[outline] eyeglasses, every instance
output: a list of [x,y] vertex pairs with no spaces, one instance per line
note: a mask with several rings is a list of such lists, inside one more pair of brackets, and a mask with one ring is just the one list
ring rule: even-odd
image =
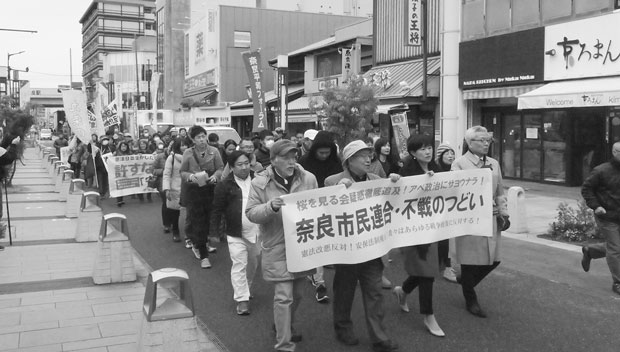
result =
[[483,144],[490,144],[494,143],[494,140],[491,138],[484,138],[482,139],[472,139],[471,141],[481,142]]

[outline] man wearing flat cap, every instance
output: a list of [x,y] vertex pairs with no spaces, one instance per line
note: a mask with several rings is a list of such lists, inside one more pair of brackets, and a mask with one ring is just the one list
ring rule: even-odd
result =
[[302,341],[301,335],[296,328],[294,317],[302,295],[305,276],[313,274],[314,270],[294,273],[288,271],[286,261],[285,241],[281,208],[284,203],[280,197],[284,195],[318,188],[315,176],[301,167],[297,162],[298,149],[295,143],[285,138],[272,145],[269,151],[271,163],[265,170],[255,176],[249,194],[246,209],[246,215],[250,221],[259,224],[259,229],[262,254],[261,264],[264,280],[274,282],[274,318],[276,334],[275,350],[280,351],[294,351],[296,342]]
[[[334,327],[337,339],[345,345],[358,345],[359,339],[355,336],[351,316],[351,311],[357,284],[360,283],[365,312],[366,323],[374,352],[388,352],[398,350],[398,345],[387,337],[383,323],[384,312],[382,288],[382,279],[384,266],[380,256],[376,258],[365,262],[354,264],[336,264],[333,282],[333,311]],[[362,182],[382,178],[369,172],[374,148],[368,146],[361,140],[356,140],[346,145],[342,153],[343,172],[327,177],[325,187],[342,184],[348,187],[354,182]],[[389,178],[394,182],[398,181],[400,176],[396,174],[390,174]]]

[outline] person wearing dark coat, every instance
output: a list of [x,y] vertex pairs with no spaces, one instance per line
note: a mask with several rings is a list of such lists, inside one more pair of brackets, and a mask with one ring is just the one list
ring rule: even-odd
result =
[[[20,135],[12,139],[7,135],[0,147],[0,181],[3,182],[7,175],[7,171],[5,167],[13,163],[16,158],[18,154],[17,150],[17,146],[21,141]],[[0,219],[3,215],[2,196],[2,187],[0,187]],[[0,239],[4,236],[5,227],[3,225],[0,230]],[[4,250],[4,246],[0,246],[0,251]],[[8,139],[12,142],[7,143]]]
[[620,142],[613,143],[611,160],[594,168],[582,186],[582,195],[588,207],[592,209],[601,232],[604,236],[606,243],[582,247],[583,258],[582,263],[584,271],[589,272],[590,260],[605,257],[613,280],[612,291],[620,296]]
[[[234,150],[228,156],[227,163],[232,170],[229,175],[216,185],[214,195],[211,222],[211,227],[216,238],[223,233],[222,226],[226,229],[229,252],[232,263],[231,270],[231,283],[233,287],[233,298],[237,304],[236,311],[238,315],[250,315],[249,301],[251,296],[252,283],[257,269],[260,256],[259,229],[258,225],[250,222],[245,213],[249,194],[254,173],[251,169],[249,155],[241,151]],[[224,218],[225,226],[221,225]]]
[[[403,247],[404,266],[408,276],[401,286],[394,287],[393,292],[397,298],[398,303],[403,311],[410,312],[405,297],[419,286],[419,304],[420,314],[424,314],[424,324],[431,334],[441,337],[446,335],[439,326],[434,316],[432,304],[432,294],[434,278],[439,272],[438,248],[436,241],[435,243]],[[434,161],[433,147],[434,143],[431,137],[420,135],[412,135],[407,142],[407,149],[412,158],[401,168],[399,173],[402,177],[427,174],[431,176],[440,170]]]
[[[316,135],[309,151],[301,157],[299,163],[306,170],[312,173],[316,177],[319,189],[324,187],[326,178],[332,175],[337,174],[343,171],[342,165],[337,153],[337,147],[330,133],[326,131],[319,131]],[[320,303],[327,303],[329,299],[324,279],[324,272],[323,267],[318,267],[317,272],[313,275],[308,277],[315,288],[315,298]]]

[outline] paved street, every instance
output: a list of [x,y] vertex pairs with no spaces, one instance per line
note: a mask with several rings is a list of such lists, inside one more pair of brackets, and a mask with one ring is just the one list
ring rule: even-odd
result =
[[[385,290],[386,326],[403,351],[431,350],[452,351],[616,351],[618,340],[617,327],[620,322],[620,297],[613,294],[605,260],[594,261],[589,274],[580,269],[580,247],[538,239],[534,236],[506,233],[503,263],[478,287],[480,302],[490,316],[486,319],[476,318],[465,311],[459,286],[437,278],[434,291],[435,315],[448,337],[436,339],[425,330],[418,308],[416,291],[409,298],[410,313],[401,313],[390,291]],[[140,319],[144,286],[141,282],[118,285],[93,286],[91,282],[93,243],[75,243],[71,237],[76,221],[61,218],[56,207],[48,206],[54,197],[36,190],[46,185],[28,181],[29,176],[46,178],[28,169],[36,160],[28,160],[27,166],[19,170],[9,195],[13,227],[17,230],[14,246],[0,253],[0,350],[28,351],[32,347],[47,351],[85,350],[92,351],[134,351]],[[176,267],[189,272],[197,315],[206,326],[214,350],[247,351],[271,351],[274,341],[272,330],[272,287],[258,276],[251,303],[252,315],[243,317],[235,315],[229,276],[230,261],[225,243],[217,243],[218,252],[212,256],[213,269],[199,269],[199,263],[181,243],[172,243],[170,235],[163,234],[159,214],[161,202],[155,196],[152,203],[126,197],[127,205],[117,208],[114,199],[103,200],[103,213],[120,212],[128,217],[130,239],[139,256],[134,258],[143,278],[146,274],[140,258],[151,268]],[[344,347],[335,340],[331,323],[331,304],[322,305],[314,301],[312,288],[309,282],[298,315],[303,335],[298,351],[370,351],[359,293],[355,303],[353,316],[357,333],[361,341],[360,346]],[[538,216],[547,208],[547,214],[553,214],[548,203],[556,200],[535,189],[528,197],[533,212]],[[393,251],[393,261],[386,270],[387,276],[397,284],[405,277],[398,251]],[[334,270],[326,269],[326,280],[331,285]],[[570,199],[574,193],[558,195]]]

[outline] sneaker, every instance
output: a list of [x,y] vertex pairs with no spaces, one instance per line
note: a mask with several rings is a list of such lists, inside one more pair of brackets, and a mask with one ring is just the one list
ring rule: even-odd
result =
[[178,234],[174,234],[173,237],[173,242],[181,242],[181,239],[179,235]]
[[191,247],[193,248],[191,248],[194,255],[195,255],[196,259],[201,259],[201,257],[199,249],[193,246]]
[[373,343],[372,347],[374,352],[388,352],[397,351],[398,349],[398,344],[390,340],[384,340],[386,341],[382,341],[375,343]]
[[193,245],[191,240],[189,239],[185,239],[185,246],[188,250],[189,249],[193,248]]
[[249,315],[250,313],[249,306],[249,302],[247,301],[242,301],[237,303],[236,312],[238,315]]
[[217,248],[216,247],[212,247],[208,245],[207,244],[207,248],[209,253],[213,253],[217,252]]
[[169,226],[164,226],[163,228],[163,232],[167,234],[168,232],[169,234],[171,230]]
[[203,258],[201,261],[201,268],[206,269],[204,268],[208,269],[212,267],[210,262],[208,258]]
[[309,282],[310,280],[310,282],[316,289],[319,285],[315,280],[313,275],[307,275],[306,277]]
[[327,291],[326,287],[322,284],[321,284],[316,287],[316,292],[315,297],[318,303],[328,303],[329,299],[328,294],[327,296]]
[[444,279],[448,281],[453,283],[457,283],[457,278],[456,271],[451,267],[446,267],[443,273],[443,275]]
[[409,308],[406,299],[407,294],[404,291],[401,286],[395,286],[392,292],[395,296],[397,300],[397,302],[403,312],[409,312]]

